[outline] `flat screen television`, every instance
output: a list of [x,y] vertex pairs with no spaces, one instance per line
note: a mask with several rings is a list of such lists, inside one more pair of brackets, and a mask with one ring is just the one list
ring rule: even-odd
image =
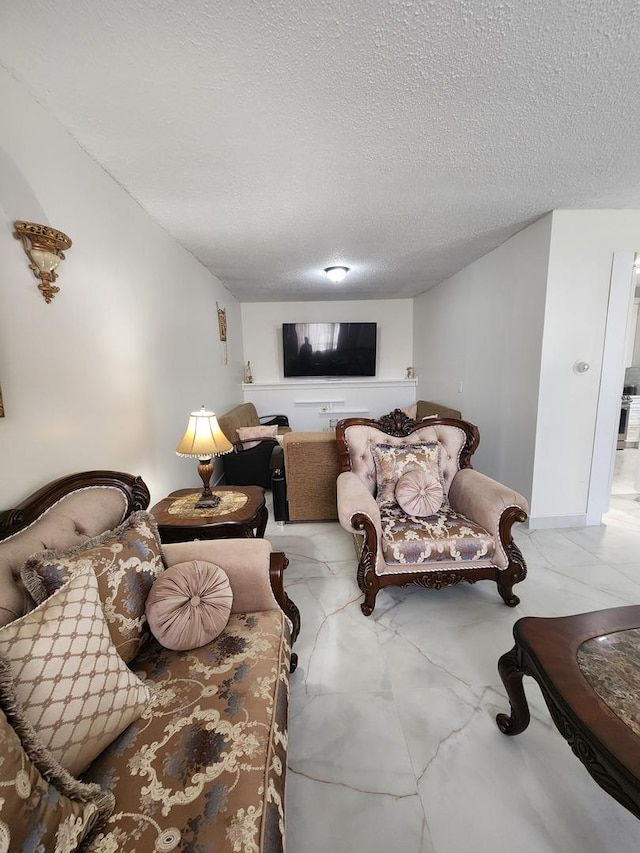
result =
[[332,323],[283,323],[283,343],[284,377],[352,377],[375,376],[376,360],[377,324],[373,322],[336,322]]

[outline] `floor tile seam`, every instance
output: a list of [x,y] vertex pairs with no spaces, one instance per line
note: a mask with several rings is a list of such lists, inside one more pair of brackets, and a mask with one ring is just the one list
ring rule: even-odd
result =
[[580,549],[584,552],[586,559],[574,560],[569,561],[561,557],[554,557],[553,559],[549,557],[545,557],[543,568],[557,569],[564,565],[591,567],[596,566],[601,567],[606,564],[606,561],[597,555],[584,549]]
[[316,698],[322,696],[347,696],[355,694],[361,694],[372,697],[383,697],[388,696],[393,703],[395,700],[394,694],[392,689],[376,688],[369,689],[360,686],[347,690],[341,690],[333,688],[326,690],[302,694],[305,697]]
[[[565,531],[574,531],[578,533],[589,529],[581,526],[581,528],[557,528],[531,531],[529,542],[535,546],[545,559],[549,559],[544,549],[540,547],[539,540],[542,540],[542,545],[546,544],[551,548],[558,548],[565,547],[569,550],[579,550],[587,554],[593,553],[577,542],[570,538]],[[557,539],[565,540],[558,545]]]
[[[324,626],[331,617],[345,610],[348,605],[354,603],[359,600],[360,596],[357,598],[339,608],[324,615],[320,624],[316,630],[313,645],[307,660],[307,667],[305,671],[305,677],[304,681],[305,685],[305,692],[306,692],[308,673],[312,665],[312,661],[318,646],[320,635]],[[322,605],[318,598],[321,609]]]
[[[575,542],[576,547],[581,548],[594,556],[599,557],[601,552],[620,550],[625,550],[633,546],[640,537],[640,526],[637,528],[624,528],[624,536],[619,532],[612,532],[606,542],[601,540],[592,544],[588,548]],[[634,542],[630,543],[621,541],[612,541],[615,540],[622,540],[623,538],[628,540],[633,538]]]
[[[396,800],[402,800],[414,797],[419,800],[420,796],[417,788],[414,792],[400,793],[395,793],[388,791],[381,791],[371,790],[348,784],[344,782],[335,780],[323,779],[304,772],[288,764],[287,767],[289,773],[295,776],[299,776],[313,782],[321,784],[335,786],[367,795],[390,797]],[[379,771],[389,775],[405,776],[411,778],[415,781],[415,775],[409,772],[403,773],[397,773],[394,771],[389,771],[381,767]],[[361,771],[372,773],[375,771]]]
[[291,552],[287,552],[287,556],[291,559],[291,558],[295,558],[302,562],[309,562],[321,564],[326,565],[327,561],[316,558],[309,555],[299,553],[290,551]]
[[[439,739],[437,747],[434,753],[428,760],[424,768],[419,774],[416,771],[416,781],[419,789],[421,783],[430,767],[437,758],[442,748],[450,741],[466,729],[478,713],[485,710],[481,708],[481,704],[486,692],[485,688],[474,704],[464,701],[463,697],[458,697],[470,711],[470,716],[463,725],[456,727],[444,737]],[[402,716],[401,718],[401,726],[402,724]],[[410,757],[412,752],[409,752]]]
[[[548,570],[564,579],[569,580],[587,587],[590,590],[596,591],[618,600],[623,604],[627,602],[627,600],[619,596],[621,595],[603,587],[596,583],[591,583],[587,584],[583,581],[570,575],[565,574],[559,570],[554,568]],[[609,564],[602,564],[620,576],[620,580],[630,581],[633,582],[633,579],[629,578],[628,576],[624,575]]]
[[[428,664],[461,684],[463,686],[473,690],[473,686],[457,675],[449,671],[444,665],[437,663],[413,641],[395,631],[389,629],[394,637],[402,640],[408,643],[419,655],[425,659]],[[394,679],[388,658],[388,654],[385,648],[385,643],[380,643],[381,650],[385,658],[385,662],[394,694],[397,689],[402,689],[394,686]]]

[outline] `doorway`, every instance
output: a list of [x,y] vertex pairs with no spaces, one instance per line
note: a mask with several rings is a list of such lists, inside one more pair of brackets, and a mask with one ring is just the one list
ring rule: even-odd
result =
[[632,302],[630,306],[625,336],[624,381],[621,400],[621,412],[612,482],[610,508],[640,516],[640,326],[637,321],[640,303],[640,254],[635,254],[632,277]]
[[[616,252],[613,257],[598,402],[593,448],[586,521],[589,526],[601,524],[603,515],[609,511],[613,501],[618,502],[618,496],[613,496],[614,489],[629,487],[630,471],[634,461],[623,456],[620,462],[616,461],[617,449],[623,389],[626,381],[627,370],[633,356],[632,346],[635,341],[634,310],[633,304],[638,267],[635,262],[639,255],[632,252]],[[617,484],[614,488],[614,473]]]

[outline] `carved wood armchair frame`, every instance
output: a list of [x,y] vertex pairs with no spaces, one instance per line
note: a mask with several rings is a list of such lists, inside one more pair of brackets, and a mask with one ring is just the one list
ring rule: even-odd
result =
[[[352,528],[363,535],[357,570],[357,582],[365,597],[360,609],[368,617],[373,611],[378,590],[391,586],[405,586],[411,584],[430,589],[439,589],[464,582],[474,583],[480,580],[493,580],[503,601],[510,607],[516,606],[521,599],[513,593],[513,586],[526,578],[526,565],[521,552],[512,537],[512,527],[517,522],[525,522],[528,514],[519,506],[509,506],[501,514],[498,527],[498,537],[508,559],[508,565],[505,569],[495,565],[474,566],[472,562],[462,562],[460,568],[448,566],[442,570],[418,568],[399,572],[396,565],[393,573],[381,574],[375,571],[380,546],[376,526],[367,513],[355,513],[351,519]],[[452,418],[430,418],[427,424],[411,420],[400,408],[377,420],[355,418],[342,420],[336,426],[336,436],[342,472],[352,471],[350,453],[345,434],[348,427],[360,425],[376,428],[389,435],[406,437],[426,426],[449,425],[460,428],[465,432],[466,439],[459,456],[459,469],[472,468],[471,458],[478,446],[480,437],[478,427],[469,422]]]

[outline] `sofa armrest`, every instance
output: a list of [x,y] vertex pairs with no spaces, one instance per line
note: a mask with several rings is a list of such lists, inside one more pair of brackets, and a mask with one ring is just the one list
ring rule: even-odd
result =
[[354,526],[354,516],[364,515],[371,519],[379,538],[381,533],[380,511],[375,499],[365,485],[354,472],[343,472],[337,478],[337,504],[339,521],[344,529],[353,533],[362,533],[362,525]]
[[289,421],[287,415],[264,415],[259,417],[260,423],[264,425],[275,425],[289,427]]
[[268,540],[251,538],[243,539],[231,539],[204,540],[162,545],[168,567],[191,560],[202,560],[217,564],[225,571],[229,578],[233,593],[232,612],[251,612],[277,609],[279,604],[270,579],[272,547]]
[[454,510],[485,528],[497,540],[496,562],[504,568],[509,564],[507,549],[511,541],[511,528],[514,522],[525,522],[529,509],[527,501],[522,495],[473,469],[461,469],[455,474],[449,490],[449,503]]

